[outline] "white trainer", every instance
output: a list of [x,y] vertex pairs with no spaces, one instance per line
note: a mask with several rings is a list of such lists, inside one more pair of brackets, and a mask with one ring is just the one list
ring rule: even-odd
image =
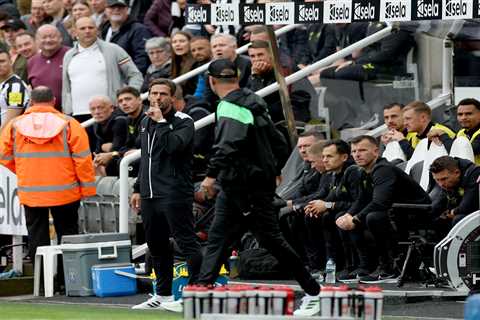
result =
[[181,299],[177,300],[173,300],[173,297],[171,301],[163,302],[162,301],[161,308],[167,311],[178,313],[182,313],[183,311],[183,300]]
[[317,315],[320,311],[320,300],[319,295],[313,296],[306,294],[302,299],[302,300],[301,304],[297,310],[295,310],[293,314],[296,316],[312,316]]
[[168,302],[173,301],[173,296],[163,296],[156,295],[152,296],[146,301],[140,304],[133,306],[132,309],[140,309],[151,310],[158,309],[163,310],[162,305],[164,303]]

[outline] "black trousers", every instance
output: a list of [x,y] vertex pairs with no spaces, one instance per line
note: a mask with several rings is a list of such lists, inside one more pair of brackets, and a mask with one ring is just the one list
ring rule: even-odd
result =
[[322,233],[323,227],[322,219],[313,217],[304,216],[305,224],[305,250],[308,260],[308,264],[311,268],[319,270],[324,270],[326,261],[325,244],[325,240]]
[[173,271],[173,248],[171,247],[169,238],[173,237],[185,257],[189,271],[190,279],[190,283],[194,283],[197,281],[202,258],[200,247],[197,237],[194,231],[194,221],[192,209],[193,199],[186,199],[182,202],[168,202],[164,200],[155,199],[142,199],[141,204],[141,211],[145,232],[146,241],[152,257],[152,264],[156,274],[157,280],[157,294],[163,296],[171,295],[172,289]]
[[217,197],[215,217],[209,232],[208,243],[199,278],[199,283],[206,284],[213,284],[218,275],[222,262],[227,255],[226,249],[248,228],[259,242],[261,246],[268,250],[283,266],[287,266],[297,281],[307,294],[314,295],[319,293],[320,287],[307,271],[298,255],[287,242],[281,233],[279,226],[277,211],[272,204],[274,193],[257,193],[249,195],[239,193],[233,194],[227,194],[222,190]]
[[78,210],[80,202],[76,201],[71,203],[59,206],[49,207],[34,207],[24,206],[25,210],[26,223],[28,234],[29,246],[28,251],[33,263],[37,247],[50,245],[49,226],[49,212],[51,213],[56,231],[58,243],[60,243],[62,236],[67,235],[78,234]]

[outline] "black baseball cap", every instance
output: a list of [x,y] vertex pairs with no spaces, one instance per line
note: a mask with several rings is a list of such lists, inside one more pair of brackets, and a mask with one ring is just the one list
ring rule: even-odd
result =
[[129,6],[127,1],[125,0],[108,0],[107,3],[107,7],[120,6],[128,7]]
[[212,62],[211,62],[209,66],[207,71],[208,75],[213,77],[216,78],[237,78],[238,76],[237,68],[236,66],[231,60],[227,59],[219,59]]
[[5,23],[0,29],[4,30],[5,29],[12,29],[16,31],[22,29],[26,30],[27,28],[25,24],[19,19],[13,18],[15,19],[8,19]]

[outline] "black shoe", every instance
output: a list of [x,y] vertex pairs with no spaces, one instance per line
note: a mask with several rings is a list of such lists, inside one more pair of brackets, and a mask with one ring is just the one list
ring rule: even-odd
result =
[[360,278],[360,282],[363,283],[371,284],[388,283],[396,283],[397,281],[398,274],[394,271],[389,269],[384,266],[380,265],[376,270],[368,275],[361,277]]
[[366,269],[362,268],[358,268],[346,274],[341,277],[339,276],[338,280],[341,282],[346,283],[358,283],[360,278],[363,277],[367,276],[369,273],[370,272]]

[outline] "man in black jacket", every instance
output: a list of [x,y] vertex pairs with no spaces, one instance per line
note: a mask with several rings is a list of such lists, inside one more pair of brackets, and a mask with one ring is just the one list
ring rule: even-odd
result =
[[[322,161],[329,178],[327,183],[321,184],[320,189],[313,200],[305,207],[305,211],[307,218],[321,220],[327,259],[332,259],[338,263],[342,260],[336,249],[338,246],[337,228],[335,224],[336,219],[348,212],[350,214],[354,215],[359,212],[367,205],[371,198],[371,191],[367,182],[367,175],[364,169],[354,165],[353,161],[350,157],[350,147],[348,143],[342,140],[331,140],[326,142],[319,155],[313,146],[310,150],[312,162]],[[340,272],[339,278],[353,272],[358,267],[362,267],[366,269],[364,257],[360,256],[360,263],[356,264],[349,239],[350,238],[341,232],[342,237],[344,256],[344,272]]]
[[174,238],[186,260],[189,270],[190,282],[196,282],[201,262],[200,246],[194,232],[192,207],[193,199],[193,186],[191,168],[193,149],[194,124],[192,119],[187,115],[174,110],[176,85],[172,81],[165,79],[156,79],[150,83],[149,94],[150,107],[147,112],[147,117],[142,121],[140,130],[142,155],[141,159],[139,176],[134,186],[134,192],[131,198],[131,205],[136,210],[141,209],[145,232],[146,241],[151,254],[153,267],[157,277],[157,283],[156,294],[145,302],[134,307],[136,309],[164,309],[176,312],[181,312],[182,308],[181,304],[173,300],[172,291],[172,278],[173,254],[169,239],[170,235]]
[[146,51],[145,50],[145,41],[151,37],[151,33],[146,26],[130,17],[128,11],[128,3],[124,0],[108,0],[106,9],[108,20],[101,28],[101,33],[102,37],[105,41],[115,43],[121,47],[128,53],[139,70],[143,73],[144,75],[149,65],[149,59]]
[[394,203],[423,204],[430,204],[431,200],[428,195],[413,179],[400,169],[379,156],[379,148],[378,141],[370,136],[362,135],[352,140],[352,155],[357,165],[363,167],[370,176],[373,189],[372,201],[356,214],[347,213],[336,220],[337,226],[343,230],[353,230],[350,234],[354,244],[359,252],[365,252],[366,248],[363,231],[366,227],[373,235],[379,258],[378,268],[372,273],[364,277],[360,277],[360,282],[371,283],[388,282],[398,274],[393,268],[393,262],[396,236],[392,226],[392,222],[389,216],[389,211]]
[[467,160],[444,156],[434,160],[430,167],[430,172],[438,186],[442,189],[441,193],[434,201],[433,212],[436,217],[436,223],[440,230],[442,235],[446,235],[452,227],[469,214],[479,210],[479,188],[478,179],[480,175],[480,168],[473,163]]
[[236,65],[228,59],[220,59],[211,63],[208,69],[210,86],[221,99],[216,112],[216,134],[213,154],[208,165],[207,176],[200,186],[211,198],[216,194],[215,183],[217,179],[221,189],[217,197],[214,220],[209,233],[207,249],[204,258],[199,279],[200,284],[213,284],[217,276],[227,249],[246,226],[250,229],[262,247],[266,248],[278,259],[280,263],[288,268],[307,294],[301,309],[301,314],[312,315],[319,312],[319,286],[304,267],[300,258],[283,237],[280,231],[276,211],[272,204],[275,192],[276,180],[288,155],[284,139],[276,130],[267,112],[265,102],[259,97],[249,90],[240,88]]

